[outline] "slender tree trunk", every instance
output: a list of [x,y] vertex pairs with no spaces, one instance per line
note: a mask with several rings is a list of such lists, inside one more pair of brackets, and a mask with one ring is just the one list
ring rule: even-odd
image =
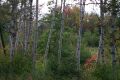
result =
[[36,23],[34,33],[34,34],[33,38],[34,36],[33,41],[34,39],[33,44],[32,52],[33,62],[33,69],[35,69],[35,63],[37,50],[37,45],[38,33],[38,0],[36,0]]
[[[84,14],[85,6],[85,0],[80,0],[80,25],[78,33],[77,44],[77,49],[76,53],[77,59],[77,71],[80,73],[80,58],[81,46],[82,35],[83,21]],[[78,76],[78,80],[80,80],[80,78],[79,75],[80,75],[79,73]]]
[[56,0],[55,6],[57,9],[58,1],[58,0]]
[[[114,10],[113,8],[112,12],[111,16],[112,14],[111,19],[112,17],[111,21],[112,25],[111,23],[111,49],[112,59],[112,63],[114,67],[115,64],[115,60],[116,62],[115,56],[116,52],[115,43],[115,21],[116,15],[114,15],[115,8]],[[114,4],[114,6],[115,6],[115,5]]]
[[52,12],[52,17],[50,30],[48,36],[47,44],[46,45],[44,58],[44,60],[45,58],[44,63],[45,68],[47,64],[47,60],[49,51],[49,47],[52,34],[53,30],[53,28],[55,25],[55,20],[54,22],[55,18],[55,12],[56,6],[52,9],[51,14]]
[[78,31],[78,35],[77,46],[77,52],[76,50],[77,54],[77,70],[80,71],[80,50],[81,52],[80,48],[81,50],[81,45],[82,35],[83,21],[84,14],[85,4],[84,6],[85,2],[84,0],[80,0],[80,26]]
[[27,11],[27,6],[25,1],[24,6],[24,11],[23,16],[24,14],[24,18],[23,22],[24,20],[23,24],[24,36],[24,46],[23,44],[24,48],[24,54],[28,53],[27,52],[28,43],[28,39],[27,36],[28,38],[27,32],[28,34],[27,26],[28,28],[27,21],[27,13],[26,15]]
[[1,2],[3,1],[0,0],[0,5],[1,7]]
[[[30,47],[31,39],[31,35],[32,29],[31,31],[33,24],[33,16],[32,18],[33,15],[32,10],[32,6],[33,0],[29,0],[30,7],[29,12],[30,10],[29,21],[29,27],[27,28],[28,30],[28,32],[26,36],[27,38],[26,43],[27,41],[26,49],[28,54],[29,52],[30,54]],[[27,26],[27,25],[26,24],[26,26]]]
[[[23,36],[22,35],[24,30],[23,30],[23,13],[24,13],[23,10],[24,9],[23,4],[21,2],[20,9],[21,9],[21,11],[19,15],[19,22],[18,22],[18,32],[17,32],[17,35],[16,38],[17,40],[16,40],[16,47],[17,47],[17,50],[20,50],[21,51],[22,50],[22,53],[25,53],[23,52],[23,46],[22,45],[23,45]],[[21,33],[22,33],[22,34]],[[20,47],[21,46],[21,47]],[[20,48],[20,49],[19,49]]]
[[111,0],[111,5],[112,3],[111,9],[112,7],[111,16],[111,36],[110,34],[111,38],[111,48],[112,62],[113,76],[113,80],[117,80],[116,77],[116,47],[115,42],[116,44],[115,33],[116,25],[115,24],[116,20],[115,22],[117,15],[116,9],[117,1],[118,0]]
[[11,10],[12,16],[11,22],[10,33],[11,33],[10,36],[10,42],[11,40],[10,44],[11,42],[10,47],[10,57],[11,63],[13,61],[15,50],[16,39],[17,29],[17,1],[16,0],[12,0],[11,2],[12,6],[12,12]]
[[60,6],[61,9],[59,10],[62,10],[63,2],[63,0],[61,0],[61,8]]
[[115,38],[115,17],[116,16],[112,15],[112,19],[111,32],[112,30],[111,35],[111,49],[112,61],[113,75],[113,80],[117,80],[115,79],[116,77],[115,78],[116,74],[116,70],[115,68],[116,62],[116,51]]
[[[61,19],[61,26],[59,38],[59,42],[58,53],[58,60],[59,66],[61,62],[61,58],[62,48],[62,43],[63,37],[64,25],[64,12],[65,4],[66,0],[63,0],[63,7]],[[62,2],[62,1],[61,0],[61,2]],[[62,9],[62,8],[61,7],[61,9]]]
[[0,27],[0,36],[3,49],[4,55],[6,55],[5,43],[4,40],[3,33],[1,29],[1,25]]
[[100,18],[101,16],[100,21],[100,30],[99,34],[100,34],[99,42],[99,46],[98,55],[97,61],[99,64],[100,60],[100,57],[102,59],[102,63],[104,63],[104,14],[103,10],[104,10],[103,0],[100,0]]

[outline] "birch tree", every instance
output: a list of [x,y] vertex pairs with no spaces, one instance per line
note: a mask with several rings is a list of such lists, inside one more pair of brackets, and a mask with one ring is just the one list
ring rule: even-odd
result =
[[3,32],[0,25],[0,37],[3,49],[4,55],[6,55],[5,43],[3,35]]
[[82,34],[83,22],[84,12],[85,6],[83,4],[86,2],[82,0],[80,0],[80,25],[78,33],[78,48],[77,46],[78,50],[78,54],[77,52],[78,58],[78,71],[80,68],[80,53],[81,49],[80,51],[81,46]]
[[36,21],[35,25],[36,23],[35,27],[33,39],[33,46],[32,51],[33,63],[33,68],[35,68],[35,62],[36,58],[37,48],[38,36],[38,2],[39,4],[38,0],[36,0]]
[[[55,6],[51,11],[52,16],[50,28],[48,36],[48,38],[45,50],[44,61],[44,66],[46,67],[47,62],[47,58],[49,51],[51,38],[54,26],[55,26],[55,10],[57,6]],[[53,4],[54,2],[54,0],[53,0]]]
[[28,31],[26,35],[26,48],[27,54],[30,49],[30,45],[31,35],[33,24],[33,15],[32,8],[33,10],[32,6],[33,0],[29,0],[29,6],[30,4],[29,9],[29,24],[25,25],[29,27],[27,28],[28,30]]
[[[5,43],[4,38],[3,32],[2,23],[0,23],[0,37],[3,50],[4,55],[6,55]],[[2,12],[1,10],[2,8],[1,9],[2,5],[1,3],[3,2],[0,0],[0,12]],[[0,20],[2,21],[1,18]],[[1,16],[2,16],[2,15],[1,14]]]
[[100,62],[100,58],[101,58],[103,63],[104,63],[104,11],[103,13],[104,9],[104,4],[105,6],[104,1],[105,0],[100,0],[100,26],[99,30],[100,28],[99,33],[100,37],[99,38],[99,44],[98,57],[97,62]]
[[24,54],[26,54],[28,45],[28,41],[27,36],[28,38],[27,32],[28,34],[27,26],[28,28],[27,21],[28,23],[27,19],[28,21],[27,17],[27,13],[26,15],[27,11],[27,1],[24,1],[24,5],[23,3],[24,7],[24,9],[23,13],[24,11],[23,16],[24,14],[23,23],[23,27],[24,31],[23,29],[24,33],[24,40],[23,38],[24,42],[24,45],[23,43],[24,49]]
[[65,4],[66,0],[61,0],[61,5],[63,1],[63,6],[61,6],[61,11],[62,9],[61,13],[62,11],[61,22],[61,26],[60,30],[59,41],[58,54],[58,60],[59,66],[61,62],[61,58],[62,48],[62,42],[63,36],[64,24],[64,12]]
[[115,37],[115,33],[116,29],[115,31],[116,27],[115,20],[116,20],[117,14],[117,1],[119,0],[111,0],[111,4],[110,2],[111,6],[111,35],[110,33],[111,39],[111,44],[110,42],[111,46],[111,50],[112,60],[113,74],[113,78],[115,79],[115,72],[116,58],[116,47],[115,43],[116,43]]
[[[77,59],[77,71],[80,72],[80,57],[81,45],[82,35],[83,21],[84,14],[85,6],[85,0],[79,0],[80,4],[80,25],[78,33],[77,44],[77,49],[76,53]],[[79,75],[78,74],[78,76],[79,76]],[[79,80],[79,77],[78,78]]]
[[18,1],[19,0],[12,0],[10,1],[11,3],[12,8],[11,13],[11,20],[10,33],[10,61],[12,62],[14,57],[15,51],[16,40],[17,28],[17,7],[18,3],[17,5]]

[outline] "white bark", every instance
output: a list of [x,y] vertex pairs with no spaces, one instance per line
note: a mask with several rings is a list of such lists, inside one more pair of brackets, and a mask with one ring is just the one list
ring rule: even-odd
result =
[[29,23],[25,26],[27,26],[27,31],[28,31],[26,35],[26,47],[27,53],[30,53],[31,52],[30,49],[31,37],[32,33],[31,35],[33,24],[33,17],[32,6],[33,0],[29,0],[30,7],[29,12],[30,13],[29,16]]
[[113,73],[112,71],[113,80],[117,80],[116,77],[116,73],[117,75],[116,70],[116,47],[115,42],[116,44],[115,35],[115,30],[116,28],[115,21],[117,14],[115,11],[116,11],[116,6],[115,2],[116,4],[115,0],[112,0],[113,3],[111,3],[112,5],[111,18],[111,48],[112,62],[112,67],[113,71],[112,69]]
[[23,22],[24,20],[23,25],[24,30],[23,28],[24,32],[24,54],[28,53],[27,52],[27,47],[28,41],[27,43],[28,40],[27,39],[28,35],[26,34],[28,33],[27,26],[28,28],[27,23],[27,13],[26,15],[27,11],[27,6],[25,1],[24,6],[24,14],[23,12],[24,16],[24,19]]
[[[62,48],[62,43],[63,37],[64,25],[64,12],[65,4],[66,0],[63,0],[63,8],[61,8],[62,10],[61,22],[61,26],[59,38],[59,42],[58,53],[58,62],[60,66],[61,60]],[[62,2],[62,1],[61,0],[61,2]]]
[[102,0],[100,0],[100,18],[101,16],[100,21],[100,32],[99,43],[99,47],[97,61],[99,64],[101,58],[103,64],[104,62],[104,11],[103,13],[104,9],[104,1]]
[[52,12],[52,17],[50,29],[48,36],[48,38],[45,50],[44,61],[44,65],[46,68],[48,54],[49,52],[49,47],[50,43],[53,30],[53,28],[55,25],[55,20],[54,22],[55,18],[55,10],[57,6],[56,6],[52,9],[51,14]]
[[76,57],[77,55],[77,69],[79,73],[80,71],[80,59],[81,49],[81,45],[82,35],[83,21],[84,14],[85,8],[85,0],[80,0],[80,25],[78,33],[77,44]]
[[111,17],[112,18],[111,21],[111,48],[112,60],[112,64],[114,68],[116,61],[116,53],[115,40],[115,33],[114,35],[115,31],[115,19],[116,17],[113,13]]
[[35,68],[35,64],[37,51],[37,44],[38,40],[37,42],[38,38],[38,0],[36,0],[36,22],[35,29],[33,33],[34,33],[33,40],[32,55],[33,59],[33,68]]
[[12,6],[12,12],[11,10],[12,15],[11,20],[10,35],[10,44],[11,42],[10,47],[10,61],[12,62],[14,57],[15,49],[16,41],[17,27],[17,1],[16,0],[12,0],[11,2]]

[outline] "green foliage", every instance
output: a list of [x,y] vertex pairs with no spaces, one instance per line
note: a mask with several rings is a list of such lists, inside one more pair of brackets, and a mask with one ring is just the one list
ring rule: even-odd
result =
[[[55,21],[56,21],[55,24],[56,25],[58,26],[54,26],[54,27],[51,39],[49,51],[48,57],[47,66],[46,68],[43,68],[45,67],[40,65],[44,65],[43,64],[44,59],[43,59],[45,51],[46,44],[49,32],[48,33],[48,29],[44,30],[44,31],[41,35],[40,40],[38,44],[39,48],[38,46],[38,52],[39,50],[38,54],[40,54],[40,63],[37,63],[37,66],[40,66],[41,69],[37,68],[37,69],[41,71],[40,72],[41,75],[45,74],[46,76],[44,77],[43,75],[43,79],[50,80],[72,80],[75,76],[76,78],[78,73],[76,67],[77,69],[76,61],[77,63],[76,58],[76,44],[77,38],[76,29],[70,26],[69,28],[69,26],[65,26],[64,28],[63,39],[62,48],[61,63],[59,67],[58,60],[58,45],[60,29],[60,22],[61,24],[60,20],[61,14],[60,16],[59,12],[54,16],[56,16]],[[84,64],[85,60],[92,55],[91,54],[87,49],[87,45],[84,44],[88,42],[86,41],[90,39],[86,37],[93,35],[92,34],[95,34],[95,35],[92,40],[95,40],[97,35],[95,33],[96,32],[92,32],[91,31],[91,35],[83,36],[84,39],[83,40],[81,51],[81,64]],[[47,15],[47,16],[42,19],[49,22],[45,23],[47,24],[50,24],[51,15]],[[47,71],[44,74],[44,69]],[[49,27],[50,29],[50,25],[48,25]]]
[[45,51],[46,44],[48,36],[48,31],[43,31],[45,32],[41,34],[40,38],[41,38],[38,42],[38,46],[40,47],[37,48],[38,54],[40,54],[44,55]]
[[0,80],[2,76],[3,77],[11,80],[13,79],[10,79],[10,77],[15,78],[13,77],[20,76],[18,77],[22,76],[26,77],[24,76],[30,73],[31,73],[32,67],[31,59],[30,58],[20,54],[16,54],[18,55],[15,55],[14,60],[12,63],[9,61],[9,56],[4,57],[6,56],[1,56],[0,63]]
[[[38,42],[37,54],[36,67],[35,71],[32,71],[32,58],[29,56],[22,55],[21,53],[18,53],[14,55],[14,59],[12,63],[9,60],[9,56],[0,56],[0,80],[33,80],[76,80],[77,75],[80,75],[81,80],[113,80],[113,76],[117,79],[115,80],[120,80],[120,73],[119,75],[120,69],[118,65],[115,66],[115,74],[118,73],[116,74],[118,75],[114,75],[113,72],[112,68],[110,64],[111,63],[104,65],[97,65],[96,67],[94,63],[91,65],[95,67],[93,67],[89,69],[85,69],[84,64],[86,60],[87,59],[92,55],[90,54],[98,51],[90,51],[91,47],[97,50],[99,38],[98,32],[95,27],[99,23],[96,14],[92,13],[93,14],[85,14],[84,21],[84,26],[83,30],[84,30],[82,37],[81,52],[80,56],[81,70],[79,74],[76,68],[77,68],[76,50],[77,36],[76,31],[77,33],[80,24],[79,23],[79,8],[77,7],[68,7],[69,11],[65,13],[65,19],[64,23],[65,23],[64,29],[62,46],[61,63],[59,66],[58,61],[58,44],[60,35],[61,17],[61,12],[59,7],[58,7],[55,14],[55,24],[50,42],[49,52],[47,62],[47,67],[44,66],[44,56],[46,45],[48,39],[49,31],[51,25],[52,19],[52,14],[45,15],[41,20],[46,26],[44,29],[45,30],[41,32]],[[3,4],[2,8],[0,5],[0,13],[1,11],[0,18],[0,26],[1,32],[5,30],[5,26],[10,20],[11,15],[9,11],[10,11],[10,5],[8,4]],[[105,54],[105,58],[107,54],[108,63],[109,61],[110,63],[110,55],[109,54],[110,50],[107,50],[110,42],[110,34],[109,36],[110,29],[107,24],[105,31],[105,37],[104,41],[105,45]],[[8,34],[3,32],[4,37],[6,45],[8,46]],[[117,15],[116,9],[118,5],[112,4],[110,5],[114,5],[114,6],[109,9],[115,11],[113,14]],[[116,33],[115,37],[118,38],[119,34],[119,29],[118,27]],[[120,26],[120,20],[118,17],[117,22],[117,26]],[[53,2],[48,2],[48,6],[49,5],[53,4]],[[116,41],[117,46],[119,46],[120,42]],[[24,0],[22,0],[22,4],[24,4]],[[21,52],[21,49],[17,50]],[[51,11],[53,9],[50,9],[50,13]],[[108,19],[106,19],[107,23]],[[105,16],[108,17],[110,16]],[[31,46],[30,49],[32,48]]]
[[96,30],[92,31],[94,32],[90,31],[86,30],[88,31],[85,31],[83,37],[83,41],[87,46],[92,47],[97,47],[99,42],[99,36]]
[[[49,52],[47,66],[46,68],[42,67],[43,63],[40,61],[41,62],[36,64],[39,64],[36,66],[40,66],[41,69],[37,68],[37,69],[41,71],[40,72],[41,76],[43,73],[44,75],[44,69],[46,69],[47,73],[45,73],[47,77],[48,78],[44,77],[43,77],[44,79],[49,80],[56,80],[54,79],[61,80],[72,80],[73,77],[76,77],[77,73],[76,68],[77,68],[76,63],[76,46],[77,36],[74,29],[70,27],[65,27],[64,29],[63,38],[63,42],[62,47],[63,45],[62,52],[61,64],[59,67],[58,60],[58,42],[59,36],[58,32],[59,32],[56,26],[56,30],[53,31],[53,34],[51,39]],[[40,39],[38,46],[39,44],[38,51],[39,49],[39,54],[41,54],[40,60],[43,59],[42,61],[44,60],[43,58],[45,50],[48,34],[48,31],[45,31],[41,36],[41,41]],[[82,46],[83,45],[81,49],[81,64],[84,64],[85,60],[89,57],[90,57],[91,53],[87,50],[86,46],[87,47],[83,42]],[[41,70],[42,68],[43,70]]]
[[86,46],[82,46],[81,49],[81,56],[80,54],[81,58],[81,62],[80,60],[81,64],[84,64],[87,58],[88,59],[91,55],[91,54],[89,50],[88,51]]
[[61,64],[62,62],[61,67],[61,72],[60,70],[61,74],[67,75],[65,76],[75,74],[76,68],[75,70],[76,64],[76,60],[75,56],[76,48],[75,49],[76,45],[76,42],[75,44],[76,38],[76,36],[72,36],[76,34],[72,33],[74,30],[73,29],[68,27],[69,28],[65,28],[65,31],[63,35],[63,46],[62,50],[63,48],[62,53],[62,59],[60,60],[62,60]]
[[111,64],[108,63],[106,66],[106,64],[102,65],[97,65],[95,71],[93,73],[94,76],[97,77],[98,80],[119,80],[120,78],[119,74],[120,75],[119,73],[120,71],[119,65],[114,65],[114,69],[111,65]]
[[61,63],[59,67],[58,64],[58,40],[59,34],[58,36],[54,34],[54,37],[51,38],[55,40],[53,40],[54,42],[52,43],[51,41],[51,45],[49,58],[48,67],[50,72],[53,72],[50,74],[55,75],[57,76],[54,78],[60,77],[60,80],[63,78],[61,77],[66,77],[64,76],[68,77],[73,74],[74,74],[76,69],[73,67],[77,67],[74,65],[76,65],[75,58],[75,44],[73,43],[75,39],[75,38],[72,33],[73,31],[74,30],[70,29],[65,28],[65,31],[63,35],[63,43],[62,54]]

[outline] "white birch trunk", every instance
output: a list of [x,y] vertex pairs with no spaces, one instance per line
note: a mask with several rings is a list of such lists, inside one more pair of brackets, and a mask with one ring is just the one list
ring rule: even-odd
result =
[[[102,59],[102,63],[104,63],[104,11],[103,13],[104,9],[104,3],[103,2],[105,1],[101,0],[100,1],[100,33],[99,42],[99,46],[98,50],[99,48],[98,53],[97,62],[99,63]],[[100,61],[100,59],[101,59],[101,60]]]
[[55,25],[55,20],[54,22],[55,18],[55,13],[56,5],[53,10],[52,8],[51,14],[52,12],[52,17],[50,29],[48,36],[48,38],[45,50],[44,61],[44,65],[46,69],[48,55],[49,51],[49,47],[52,34],[53,30],[53,28]]
[[[62,48],[62,43],[63,37],[64,25],[64,12],[65,4],[66,0],[63,0],[63,8],[61,8],[62,10],[61,22],[61,26],[59,38],[59,42],[58,53],[58,63],[60,66],[61,60]],[[62,2],[62,1],[61,0],[61,2]]]
[[29,0],[30,7],[29,12],[30,13],[29,16],[29,24],[25,25],[27,26],[27,31],[28,31],[26,35],[26,41],[27,45],[26,43],[26,49],[27,53],[30,53],[31,51],[30,47],[31,39],[32,33],[31,35],[33,24],[33,19],[32,15],[33,17],[32,6],[33,0]]
[[28,53],[27,52],[27,46],[28,42],[27,38],[28,34],[27,36],[28,30],[27,29],[28,25],[27,27],[27,20],[26,22],[27,18],[27,13],[26,15],[27,11],[27,6],[25,1],[24,6],[24,14],[23,12],[24,16],[24,18],[23,22],[24,20],[23,24],[24,36],[24,40],[23,38],[24,42],[24,54]]
[[11,22],[10,33],[10,44],[11,42],[10,47],[10,61],[13,62],[14,55],[15,51],[16,40],[17,28],[17,1],[16,0],[12,0],[11,2],[12,6],[12,12],[11,10],[12,16]]
[[35,29],[33,33],[34,33],[33,40],[32,55],[33,59],[33,69],[35,69],[35,63],[37,51],[37,46],[38,34],[38,0],[36,0],[36,22]]
[[117,76],[116,70],[117,72],[116,67],[116,40],[115,35],[116,27],[116,23],[117,11],[116,10],[117,6],[116,8],[117,2],[117,0],[111,0],[111,23],[110,21],[111,25],[111,36],[110,34],[111,42],[110,44],[111,48],[112,62],[112,70],[113,68],[112,72],[113,70],[112,75],[113,80],[117,80],[116,74]]
[[116,63],[116,52],[115,39],[115,19],[116,17],[113,13],[111,17],[112,18],[111,21],[111,49],[112,59],[112,63],[113,69]]
[[[82,35],[83,21],[84,14],[85,6],[85,0],[80,0],[80,25],[78,33],[77,44],[76,56],[77,58],[77,69],[78,73],[81,73],[80,72],[80,61],[81,47]],[[78,75],[78,80],[80,79],[79,75],[81,74],[79,74]]]

